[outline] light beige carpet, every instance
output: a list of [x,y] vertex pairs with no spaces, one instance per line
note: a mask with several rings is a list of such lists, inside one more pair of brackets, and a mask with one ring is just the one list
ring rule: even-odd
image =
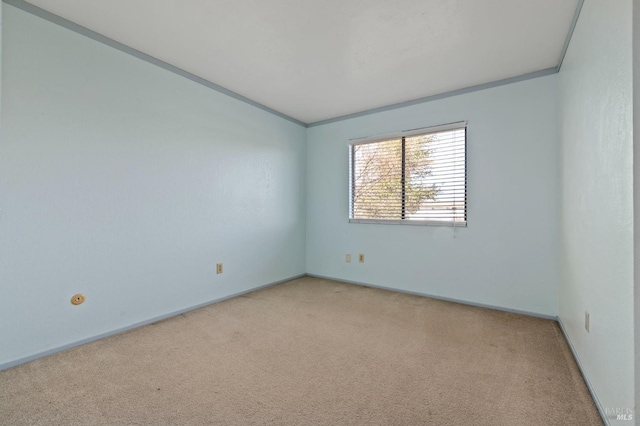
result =
[[603,424],[556,322],[321,279],[305,277],[217,304],[0,372],[0,425],[472,425],[598,425]]

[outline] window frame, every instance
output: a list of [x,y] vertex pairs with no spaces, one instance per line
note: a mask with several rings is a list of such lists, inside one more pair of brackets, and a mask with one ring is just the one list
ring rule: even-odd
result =
[[[350,139],[348,144],[349,156],[349,168],[348,172],[349,190],[349,204],[348,223],[355,223],[424,226],[468,227],[468,160],[467,156],[468,152],[468,123],[466,120],[440,125],[413,129],[397,132],[387,134]],[[355,157],[353,147],[358,145],[374,143],[420,135],[425,135],[459,129],[464,129],[465,133],[464,142],[464,184],[465,192],[464,197],[465,201],[464,216],[464,221],[446,220],[410,219],[375,219],[353,218],[353,195],[355,182],[353,174],[355,169]]]

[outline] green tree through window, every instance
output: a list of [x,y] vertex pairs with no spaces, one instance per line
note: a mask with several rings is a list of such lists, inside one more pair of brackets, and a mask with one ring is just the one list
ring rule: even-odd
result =
[[451,221],[462,222],[466,221],[466,169],[465,160],[466,130],[462,128],[451,131],[402,136],[372,142],[356,143],[351,146],[351,219],[378,220],[394,220]]

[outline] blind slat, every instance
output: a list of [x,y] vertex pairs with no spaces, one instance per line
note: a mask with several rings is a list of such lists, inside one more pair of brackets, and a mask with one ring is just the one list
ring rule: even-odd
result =
[[[466,124],[462,127],[435,132],[424,128],[424,133],[403,137],[397,137],[369,142],[354,142],[350,147],[350,186],[351,208],[350,219],[361,219],[365,221],[387,221],[395,223],[406,221],[429,221],[457,223],[466,223]],[[402,169],[404,163],[404,174]]]

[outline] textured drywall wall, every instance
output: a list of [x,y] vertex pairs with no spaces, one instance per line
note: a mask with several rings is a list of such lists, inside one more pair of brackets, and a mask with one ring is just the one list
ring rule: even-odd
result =
[[633,38],[633,98],[633,138],[633,184],[634,192],[633,196],[634,208],[634,318],[634,345],[635,407],[640,407],[640,0],[633,0],[633,22],[632,26]]
[[[2,80],[2,140],[0,154],[0,366],[166,314],[300,274],[305,273],[305,132],[304,128],[20,10],[4,4]],[[73,293],[85,293],[87,302],[76,307],[69,304]],[[224,274],[216,275],[216,262],[224,262]]]
[[[557,188],[556,74],[403,108],[310,128],[307,134],[307,272],[314,274],[544,315],[557,316],[557,264],[556,260]],[[348,223],[348,144],[350,139],[454,122],[468,119],[467,167],[468,175],[468,227],[454,230],[450,227]],[[365,264],[357,263],[358,253],[365,253]],[[345,253],[354,255],[352,263],[345,263]]]
[[[560,245],[559,316],[575,349],[584,371],[604,409],[633,408],[633,360],[633,236],[632,105],[632,2],[628,0],[586,0],[559,75],[559,95],[561,155]],[[586,331],[584,325],[585,310],[590,313],[590,333]]]

